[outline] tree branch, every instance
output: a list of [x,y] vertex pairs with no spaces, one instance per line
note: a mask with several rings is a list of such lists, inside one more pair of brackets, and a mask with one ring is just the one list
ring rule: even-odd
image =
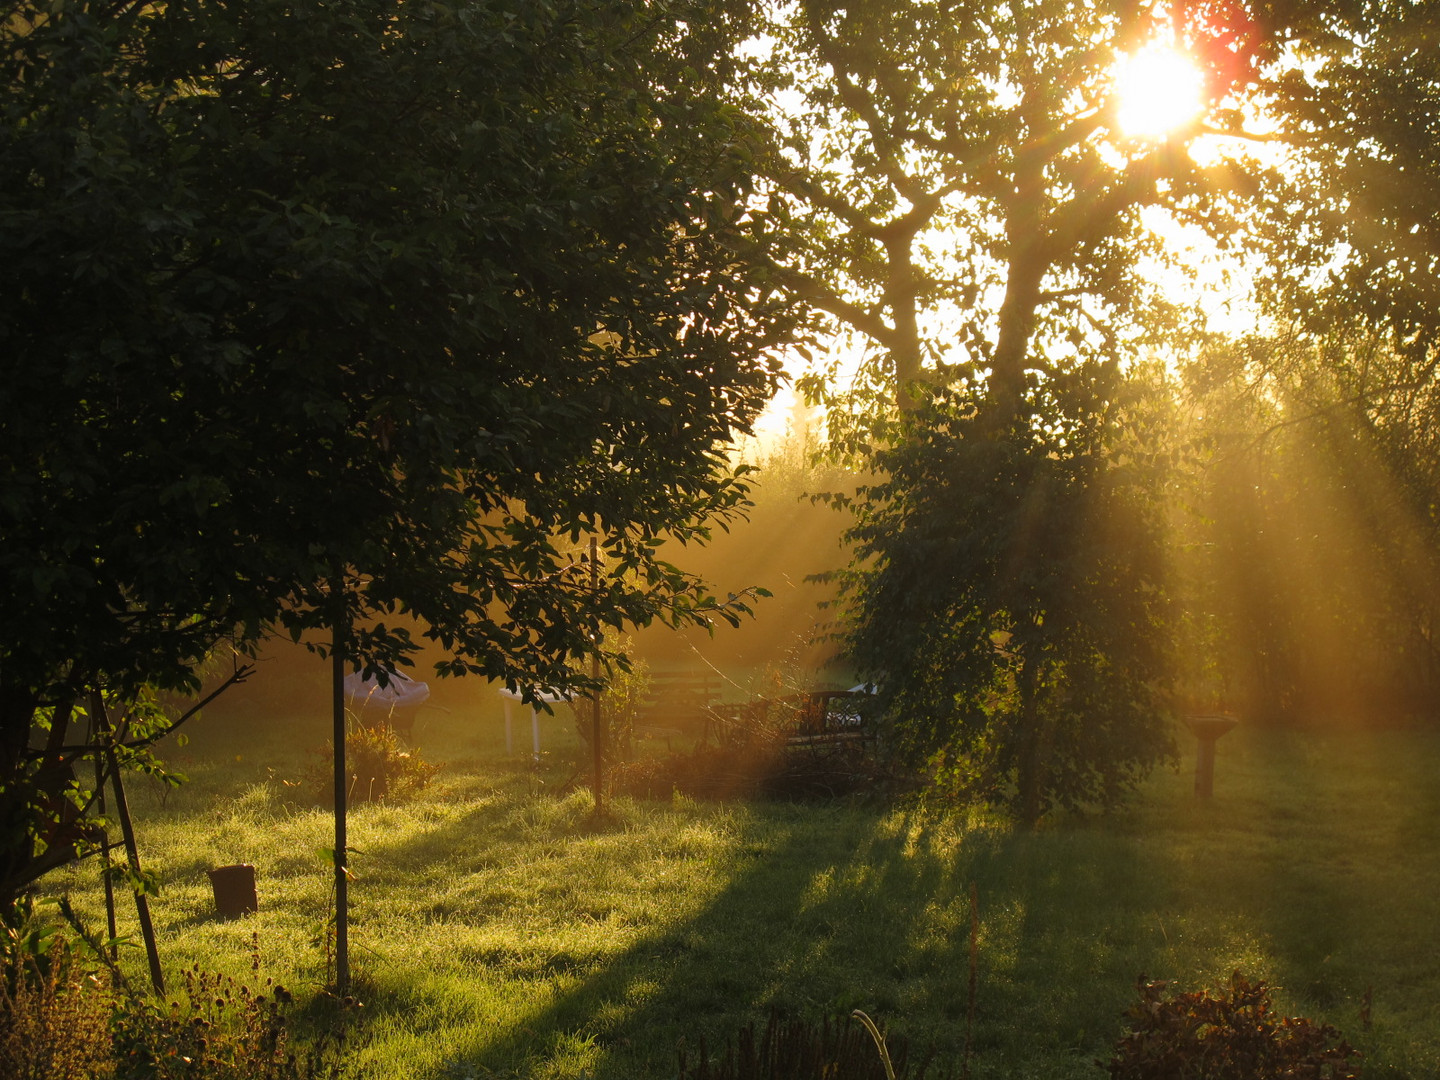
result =
[[805,273],[787,268],[779,268],[777,275],[785,285],[817,307],[870,337],[887,349],[894,346],[895,330],[878,314],[842,297],[832,289]]
[[[139,739],[127,740],[122,735],[112,743],[108,742],[103,744],[91,743],[64,746],[31,751],[26,755],[32,760],[38,760],[57,753],[63,761],[107,748],[112,745],[129,750],[143,749],[163,739],[173,733],[226,690],[244,681],[254,672],[254,664],[244,664],[239,667],[217,688],[175,720],[156,732]],[[121,723],[128,724],[128,717]]]
[[842,221],[853,232],[871,239],[880,240],[883,227],[856,209],[848,202],[834,195],[816,182],[810,174],[798,169],[778,171],[773,177],[783,190],[812,204],[819,209],[827,211]]

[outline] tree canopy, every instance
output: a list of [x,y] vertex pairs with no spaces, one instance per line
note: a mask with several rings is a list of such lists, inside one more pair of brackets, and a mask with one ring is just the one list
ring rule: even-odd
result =
[[[1152,208],[1203,230],[1221,249],[1243,252],[1265,311],[1307,331],[1313,355],[1328,355],[1358,321],[1387,336],[1416,392],[1433,379],[1433,161],[1435,15],[1417,3],[1301,4],[1199,0],[1187,3],[794,3],[777,6],[772,77],[782,108],[768,174],[806,224],[797,259],[781,277],[867,348],[857,383],[837,388],[832,370],[809,379],[809,391],[829,401],[837,447],[880,473],[860,494],[844,632],[856,659],[889,689],[898,740],[944,769],[957,763],[1032,819],[1045,804],[1106,797],[1158,756],[1168,699],[1164,641],[1174,628],[1164,596],[1177,584],[1157,559],[1110,559],[1087,526],[1092,504],[1136,525],[1114,551],[1153,552],[1161,542],[1164,468],[1151,468],[1161,410],[1135,412],[1152,376],[1136,362],[1157,345],[1180,357],[1206,339],[1176,303],[1161,241],[1145,216]],[[1201,70],[1200,108],[1164,133],[1133,136],[1122,123],[1116,65],[1151,39],[1172,40]],[[1391,419],[1407,410],[1378,385],[1398,368],[1390,361],[1364,367],[1374,403]],[[1055,721],[1088,694],[1083,723],[1097,742],[1064,744]],[[1024,761],[1047,743],[1054,752],[1038,771]],[[1173,453],[1185,433],[1176,426],[1162,442]],[[1067,681],[1083,670],[1091,686],[1082,694]],[[1039,634],[1022,648],[1017,625]],[[1401,450],[1391,467],[1413,474]]]
[[[1230,368],[1295,378],[1339,341],[1383,341],[1380,352],[1348,351],[1335,382],[1388,468],[1407,477],[1410,513],[1434,524],[1433,476],[1413,460],[1428,447],[1436,355],[1438,17],[1410,0],[1113,2],[643,0],[467,3],[18,0],[0,30],[0,533],[0,732],[6,824],[56,816],[57,793],[84,808],[71,730],[92,690],[135,701],[152,687],[191,690],[215,645],[347,622],[360,664],[405,663],[416,624],[448,650],[443,671],[477,673],[528,689],[569,685],[606,624],[700,621],[736,612],[660,556],[661,539],[699,540],[743,504],[746,484],[724,455],[775,388],[773,349],[793,339],[812,308],[866,343],[870,361],[851,395],[813,378],[840,447],[880,472],[861,504],[849,631],[855,653],[927,720],[902,735],[916,754],[990,753],[992,791],[1015,779],[1024,812],[1110,793],[1158,757],[1167,582],[1156,559],[1159,410],[1143,349],[1189,330],[1156,270],[1164,253],[1144,214],[1156,206],[1250,256],[1266,310],[1302,339],[1294,349],[1253,341]],[[1203,109],[1165,136],[1131,136],[1118,114],[1115,61],[1162,30],[1194,53],[1203,70]],[[1066,725],[1108,696],[1119,702],[1115,765]],[[1266,143],[1288,156],[1190,153],[1200,135],[1233,146]],[[578,555],[581,534],[600,535],[606,567],[597,591]],[[42,864],[16,847],[0,875],[10,888]],[[1025,779],[1022,762],[1045,746],[1068,747]],[[138,748],[156,733],[138,722],[125,736]]]
[[1296,63],[1276,67],[1264,86],[1280,139],[1287,150],[1284,189],[1269,189],[1256,204],[1265,239],[1266,296],[1273,310],[1310,331],[1361,323],[1386,329],[1402,351],[1415,358],[1435,351],[1439,341],[1440,294],[1435,290],[1440,261],[1440,18],[1433,5],[1403,0],[1378,3],[1333,3],[1297,6]]
[[[339,584],[359,663],[405,663],[413,618],[451,654],[445,671],[478,673],[529,689],[573,683],[572,657],[594,649],[599,625],[734,614],[657,554],[661,537],[695,540],[742,504],[745,488],[724,454],[770,396],[778,371],[768,354],[794,326],[790,309],[732,252],[772,240],[768,225],[749,211],[752,136],[743,113],[720,99],[733,41],[748,32],[742,3],[397,4],[389,0],[312,4],[175,0],[160,4],[65,0],[13,6],[0,34],[0,470],[0,592],[0,718],[7,837],[34,811],[39,786],[84,805],[66,729],[87,692],[196,687],[200,662],[222,640],[243,645],[271,626],[297,632],[341,618],[329,597]],[[599,533],[606,569],[597,594],[568,542]],[[24,844],[6,851],[6,889],[38,869]]]
[[1013,807],[1031,825],[1047,810],[1114,802],[1173,749],[1156,704],[1171,663],[1163,496],[1171,464],[1159,382],[1120,377],[1113,369],[1085,369],[1045,384],[1023,406],[1046,418],[1043,427],[993,429],[984,390],[965,387],[932,393],[905,414],[892,443],[875,453],[876,479],[857,498],[856,563],[841,579],[846,591],[849,654],[877,685],[880,706],[893,720],[895,746],[909,763],[926,770],[953,793]]
[[879,474],[856,498],[855,561],[847,573],[843,630],[852,656],[882,688],[899,744],[911,759],[987,798],[1012,802],[1028,822],[1050,807],[1114,798],[1170,748],[1158,706],[1168,669],[1165,572],[1158,555],[1160,466],[1146,384],[1126,367],[1171,328],[1167,299],[1150,274],[1161,247],[1140,216],[1152,204],[1215,214],[1242,178],[1196,164],[1185,144],[1207,124],[1244,138],[1243,120],[1225,101],[1250,75],[1267,44],[1224,5],[1207,20],[1177,12],[1178,35],[1205,48],[1208,110],[1171,137],[1134,137],[1123,128],[1114,77],[1118,58],[1168,27],[1157,4],[912,3],[797,3],[780,8],[773,82],[789,94],[768,173],[774,186],[811,214],[798,259],[782,279],[870,347],[859,392],[839,393],[813,379],[809,389],[832,399],[837,442]]
[[842,326],[868,339],[873,360],[869,382],[881,399],[902,400],[911,381],[989,380],[997,403],[1018,401],[1028,375],[1077,359],[1110,358],[1156,329],[1153,315],[1165,300],[1145,273],[1146,258],[1159,250],[1138,214],[1148,204],[1188,205],[1203,215],[1243,181],[1228,169],[1202,169],[1186,154],[1186,142],[1205,125],[1243,138],[1245,121],[1227,97],[1273,44],[1240,21],[1236,4],[1180,19],[1182,39],[1204,45],[1210,110],[1169,138],[1131,138],[1121,126],[1114,76],[1117,58],[1166,26],[1157,4],[1050,1],[1034,4],[908,2],[902,3],[795,3],[780,6],[774,81],[786,94],[771,177],[810,216],[811,226],[786,280]]
[[1210,654],[1227,658],[1233,693],[1261,718],[1339,711],[1370,717],[1433,713],[1437,699],[1437,497],[1440,485],[1434,462],[1437,344],[1435,273],[1440,255],[1435,137],[1440,120],[1439,14],[1432,4],[1392,3],[1297,5],[1287,15],[1293,36],[1286,59],[1267,70],[1260,91],[1283,163],[1259,184],[1243,231],[1264,319],[1238,341],[1211,340],[1195,350],[1184,371],[1207,469],[1197,479],[1192,530],[1205,540],[1203,568],[1195,571],[1191,622]]

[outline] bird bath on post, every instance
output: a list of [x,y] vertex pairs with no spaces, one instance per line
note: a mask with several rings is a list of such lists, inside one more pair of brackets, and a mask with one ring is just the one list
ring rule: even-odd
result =
[[1195,796],[1199,799],[1210,799],[1213,794],[1214,766],[1216,750],[1215,745],[1217,740],[1238,725],[1238,719],[1232,716],[1217,714],[1184,715],[1183,721],[1197,739],[1198,749],[1195,782]]

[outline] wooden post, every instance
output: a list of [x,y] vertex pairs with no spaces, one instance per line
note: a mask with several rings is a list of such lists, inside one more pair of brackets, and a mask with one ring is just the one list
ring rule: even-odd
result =
[[[141,868],[136,840],[113,741],[110,737],[112,730],[100,691],[91,691],[91,703],[95,725],[105,743],[104,751],[109,769],[129,867],[137,882],[141,879]],[[163,996],[165,992],[164,981],[153,926],[148,907],[148,900],[143,890],[137,886],[134,891],[138,919],[146,952],[152,984],[157,994]]]
[[[118,933],[113,883],[109,871],[109,855],[112,844],[106,827],[100,849],[103,866],[102,876],[107,922],[107,951],[111,960],[112,980],[116,978],[118,952],[116,944]],[[104,765],[101,755],[97,754],[95,762],[97,810],[103,819],[106,812],[106,804],[104,786]],[[98,744],[98,723],[92,722],[92,741]]]
[[[592,692],[592,734],[594,765],[594,811],[597,819],[603,815],[603,741],[604,733],[598,685]],[[599,584],[598,544],[593,535],[590,539],[590,560],[592,595],[598,602]],[[592,677],[598,683],[600,676],[600,660],[601,630],[597,610],[592,658]]]
[[332,581],[331,588],[334,609],[332,629],[331,673],[334,775],[334,862],[336,993],[343,998],[349,993],[350,974],[348,955],[348,890],[347,817],[348,771],[346,765],[346,716],[344,694],[345,657],[348,618],[344,598],[343,576],[338,573]]

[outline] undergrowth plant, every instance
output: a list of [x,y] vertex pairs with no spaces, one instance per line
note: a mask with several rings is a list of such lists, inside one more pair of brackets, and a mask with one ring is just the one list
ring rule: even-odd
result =
[[110,1075],[110,989],[92,972],[86,971],[68,944],[52,938],[40,952],[17,946],[17,936],[11,935],[0,966],[0,1075],[9,1080],[96,1080]]
[[[615,666],[607,676],[599,700],[605,736],[607,761],[626,762],[633,760],[635,726],[650,695],[651,682],[648,662],[630,655],[634,651],[631,639],[626,635],[606,645],[628,656],[628,666]],[[579,758],[582,764],[590,762],[592,757],[593,717],[591,697],[581,697],[572,702],[575,728],[581,747]]]
[[338,1015],[309,1042],[298,1046],[292,1035],[294,998],[289,991],[267,979],[257,990],[229,976],[203,971],[197,964],[183,973],[180,994],[161,1004],[147,997],[125,996],[114,1014],[114,1080],[330,1080],[345,1073],[352,1047],[347,1046],[348,1015]]
[[303,1038],[294,1037],[300,1014],[291,992],[261,975],[258,933],[250,939],[251,976],[248,982],[193,965],[182,973],[175,996],[157,999],[129,981],[106,955],[105,945],[84,927],[64,900],[60,911],[79,938],[75,945],[22,904],[6,914],[0,946],[0,1077],[4,1080],[333,1080],[347,1073],[358,1048],[353,1025],[359,1007],[351,998],[338,1002],[322,994],[307,1006]]
[[[355,724],[346,735],[346,764],[349,777],[348,802],[394,801],[411,797],[426,787],[439,771],[441,766],[427,762],[417,752],[406,746],[398,734],[388,725],[371,726]],[[306,786],[318,802],[326,804],[333,802],[333,743],[329,742],[310,753],[314,759],[305,771]]]

